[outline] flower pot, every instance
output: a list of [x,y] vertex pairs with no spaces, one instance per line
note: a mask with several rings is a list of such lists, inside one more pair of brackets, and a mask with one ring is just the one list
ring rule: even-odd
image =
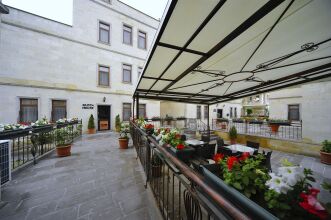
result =
[[61,145],[56,147],[57,156],[59,157],[63,157],[70,156],[71,154],[71,144],[67,145],[63,145],[63,146]]
[[230,144],[233,145],[237,143],[236,140],[237,139],[230,139]]
[[270,127],[272,132],[275,133],[277,133],[279,129],[280,125],[278,124],[269,124],[269,128]]
[[152,163],[152,177],[156,178],[161,176],[162,174],[162,165],[153,165]]
[[120,138],[118,139],[119,141],[120,149],[128,149],[128,143],[129,139],[127,138]]
[[327,152],[320,151],[320,157],[321,163],[322,163],[326,164],[331,165],[331,153],[327,153]]
[[94,128],[90,129],[88,129],[88,134],[95,134],[96,133],[96,129]]

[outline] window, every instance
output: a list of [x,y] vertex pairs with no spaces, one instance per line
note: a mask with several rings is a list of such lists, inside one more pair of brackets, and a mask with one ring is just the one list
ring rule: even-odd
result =
[[110,68],[108,66],[104,66],[100,65],[98,67],[98,73],[99,77],[98,82],[99,80],[98,84],[101,86],[109,86],[110,84],[109,76],[110,74]]
[[234,117],[237,118],[237,107],[235,107],[234,110]]
[[140,31],[138,31],[138,48],[142,49],[146,49],[147,42],[146,41],[146,35],[148,35],[144,32]]
[[300,119],[300,108],[299,104],[295,104],[291,105],[288,105],[288,120],[290,120],[299,121]]
[[37,99],[33,99],[21,98],[20,101],[20,113],[19,111],[20,117],[20,122],[34,122],[38,120],[38,101]]
[[197,119],[201,119],[201,106],[197,106]]
[[102,1],[110,4],[111,2],[111,0],[102,0]]
[[138,67],[138,80],[142,72],[143,68],[142,67]]
[[233,118],[233,107],[230,107],[230,118]]
[[208,119],[209,114],[208,110],[208,106],[204,106],[204,118],[207,119]]
[[64,100],[52,100],[52,121],[54,122],[62,118],[66,118],[67,116],[66,105],[66,101]]
[[129,25],[124,25],[123,28],[123,43],[125,44],[132,45],[132,27],[128,26]]
[[132,107],[131,103],[123,103],[123,117],[122,115],[123,121],[129,121],[131,116],[132,116],[131,111]]
[[106,44],[110,44],[110,24],[105,23],[103,22],[99,22],[99,42],[106,43]]
[[146,104],[139,104],[139,117],[146,117]]
[[131,83],[131,76],[132,70],[132,66],[127,64],[123,64],[123,76],[122,81],[125,83]]

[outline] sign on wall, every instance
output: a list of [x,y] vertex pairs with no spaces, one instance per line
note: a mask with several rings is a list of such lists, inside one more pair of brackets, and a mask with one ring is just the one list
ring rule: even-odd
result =
[[94,109],[94,105],[92,104],[82,104],[82,109]]

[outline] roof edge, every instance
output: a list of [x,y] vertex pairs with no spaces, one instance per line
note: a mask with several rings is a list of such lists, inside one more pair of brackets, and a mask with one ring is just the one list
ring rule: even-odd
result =
[[9,10],[8,7],[7,7],[2,3],[0,1],[0,13],[5,14],[9,14]]

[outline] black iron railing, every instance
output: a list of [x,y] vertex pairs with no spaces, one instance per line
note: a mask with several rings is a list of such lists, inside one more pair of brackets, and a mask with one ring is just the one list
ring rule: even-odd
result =
[[164,219],[192,219],[196,220],[203,219],[250,219],[250,217],[238,208],[235,204],[231,203],[229,199],[218,193],[214,188],[209,185],[202,175],[195,171],[168,151],[165,147],[158,144],[155,139],[148,135],[141,129],[137,127],[134,123],[131,123],[130,132],[133,140],[133,144],[137,152],[137,156],[142,164],[146,177],[146,187],[149,186],[153,193],[157,204]]
[[82,122],[80,119],[79,121],[70,123],[62,124],[54,124],[31,128],[26,129],[22,130],[16,130],[10,131],[0,132],[0,140],[9,140],[11,145],[11,155],[12,169],[15,169],[33,161],[43,155],[55,148],[56,144],[54,136],[56,129],[61,129],[59,128],[65,127],[69,130],[67,139],[73,141],[77,137],[81,136],[82,132]]
[[268,123],[268,122],[257,121],[255,122],[250,122],[238,121],[240,122],[232,121],[224,122],[213,119],[211,129],[213,130],[217,130],[221,131],[228,132],[231,127],[235,126],[239,134],[246,134],[266,137],[279,139],[300,140],[302,139],[302,121],[292,122],[288,124],[284,124],[280,125],[277,131],[273,131]]

